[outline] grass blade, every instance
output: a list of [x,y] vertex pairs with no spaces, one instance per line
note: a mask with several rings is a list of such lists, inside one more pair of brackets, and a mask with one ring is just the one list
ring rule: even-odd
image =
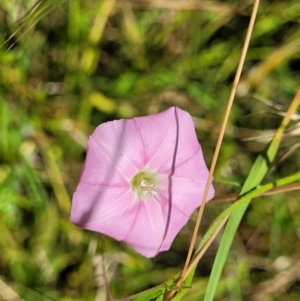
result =
[[[276,132],[273,139],[265,151],[257,158],[241,191],[241,195],[248,192],[260,184],[267,172],[270,164],[274,159],[279,147],[280,142],[282,135],[290,120],[291,116],[298,106],[300,101],[300,89],[299,89],[280,126]],[[229,219],[222,237],[210,277],[205,296],[204,301],[209,301],[213,299],[222,270],[224,265],[232,242],[236,231],[241,220],[251,200],[247,200],[243,205],[233,212]]]

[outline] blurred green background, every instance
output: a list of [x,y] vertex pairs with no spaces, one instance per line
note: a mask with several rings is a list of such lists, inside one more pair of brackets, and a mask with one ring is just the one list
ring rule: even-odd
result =
[[[125,297],[161,283],[177,274],[183,266],[195,221],[195,215],[177,237],[170,250],[151,260],[142,257],[125,245],[103,236],[76,228],[68,221],[72,194],[78,182],[85,155],[87,137],[99,123],[118,118],[129,118],[158,112],[175,105],[187,110],[194,117],[198,135],[208,165],[210,164],[250,16],[252,1],[118,0],[44,0],[0,0],[0,290],[0,300],[105,300],[103,270],[105,266],[112,293],[117,298]],[[242,77],[219,159],[215,179],[217,195],[238,192],[255,158],[270,139],[299,86],[300,78],[300,2],[296,0],[262,1]],[[241,225],[220,282],[215,300],[300,300],[300,212],[299,191],[254,199]],[[285,136],[276,162],[268,176],[268,181],[294,173],[300,166],[299,115],[295,114],[290,130]],[[193,287],[184,300],[201,300],[218,245],[218,238],[199,265]],[[213,219],[229,204],[211,201],[207,206],[199,235],[199,240]]]

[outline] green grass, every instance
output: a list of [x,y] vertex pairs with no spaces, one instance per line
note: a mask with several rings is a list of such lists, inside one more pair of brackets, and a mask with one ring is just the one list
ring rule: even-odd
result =
[[[69,222],[70,201],[79,179],[85,153],[86,139],[96,126],[105,121],[155,113],[173,105],[183,108],[196,118],[197,133],[205,155],[206,162],[210,164],[248,23],[251,9],[245,2],[223,1],[222,13],[218,10],[184,9],[175,1],[177,9],[139,7],[139,1],[132,1],[132,7],[117,2],[88,0],[40,1],[35,10],[30,10],[35,1],[12,1],[0,3],[0,160],[0,280],[24,300],[96,300],[97,286],[102,284],[100,254],[104,254],[111,291],[116,298],[126,297],[162,283],[172,278],[182,269],[192,234],[195,216],[181,232],[168,252],[160,254],[152,260],[141,257],[124,244],[103,236],[78,229]],[[240,191],[256,159],[275,133],[299,86],[300,78],[300,32],[299,25],[300,5],[298,0],[283,1],[275,0],[261,3],[237,98],[233,107],[214,178],[217,194],[222,195]],[[286,272],[296,265],[300,250],[299,232],[300,222],[299,191],[254,199],[248,208],[234,239],[216,290],[215,300],[263,300],[258,296],[264,292],[264,300],[298,300],[300,296],[299,278],[295,276],[289,284],[275,286],[277,278],[285,277],[279,263],[282,258],[291,263]],[[291,175],[300,170],[299,149],[292,152],[284,161],[280,159],[300,140],[297,132],[283,138],[273,165],[273,171],[266,174],[265,183]],[[220,241],[220,236],[212,245],[196,269],[192,288],[188,291],[183,300],[202,300]],[[211,203],[206,206],[200,237],[229,204]],[[249,141],[243,139],[268,134],[272,130],[269,140],[257,139]],[[5,293],[4,285],[0,283],[0,300],[11,300]],[[271,292],[266,290],[266,283],[275,287]],[[104,299],[99,288],[98,300]],[[292,126],[300,117],[296,114]],[[258,99],[266,99],[269,104]]]

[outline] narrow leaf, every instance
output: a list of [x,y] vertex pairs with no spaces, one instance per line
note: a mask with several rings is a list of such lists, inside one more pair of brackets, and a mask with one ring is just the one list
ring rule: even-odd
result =
[[[278,128],[273,139],[265,151],[257,158],[241,191],[241,195],[242,195],[258,186],[266,174],[270,165],[274,159],[279,147],[281,138],[284,131],[289,122],[291,116],[298,106],[300,101],[300,91],[299,89],[294,99],[279,128]],[[211,301],[213,299],[221,273],[225,263],[230,247],[239,224],[251,200],[247,200],[245,203],[232,213],[227,224],[220,243],[207,288],[204,301]]]

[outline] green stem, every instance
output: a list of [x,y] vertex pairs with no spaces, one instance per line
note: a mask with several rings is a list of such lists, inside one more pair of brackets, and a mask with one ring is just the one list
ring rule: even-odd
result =
[[259,187],[254,190],[249,192],[244,195],[240,196],[240,198],[231,205],[224,210],[216,219],[204,236],[198,248],[197,247],[196,255],[200,251],[210,238],[213,234],[221,222],[231,214],[238,208],[252,199],[274,188],[289,184],[300,180],[300,171],[292,175],[264,185]]

